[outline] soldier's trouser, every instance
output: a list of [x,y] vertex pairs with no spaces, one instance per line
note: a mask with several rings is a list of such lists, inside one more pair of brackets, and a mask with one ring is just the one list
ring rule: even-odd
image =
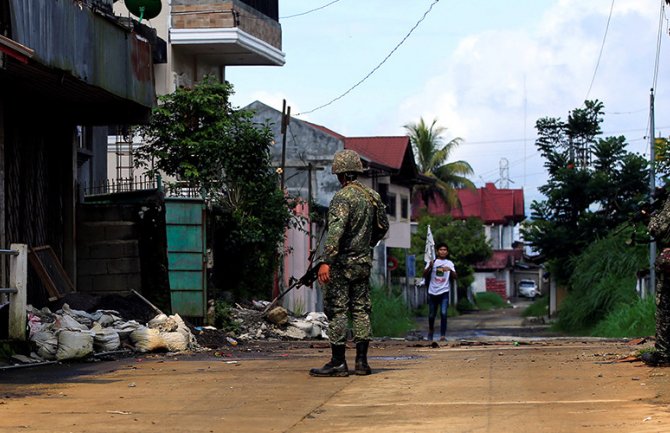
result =
[[331,269],[330,282],[325,286],[324,303],[324,309],[329,321],[328,335],[331,343],[337,345],[342,345],[346,344],[348,321],[348,316],[350,313],[353,323],[353,334],[354,342],[369,341],[372,335],[370,319],[371,306],[369,289],[370,267],[365,265],[355,265],[344,267],[333,265]]

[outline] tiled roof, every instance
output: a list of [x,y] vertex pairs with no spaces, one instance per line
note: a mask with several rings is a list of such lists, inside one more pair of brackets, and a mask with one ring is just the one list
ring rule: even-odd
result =
[[356,151],[365,159],[396,170],[400,170],[407,151],[410,146],[410,141],[408,136],[386,136],[364,137],[346,137],[324,126],[304,121],[308,124],[319,130],[343,141],[345,149],[350,149]]
[[409,137],[405,136],[385,136],[381,137],[349,137],[345,138],[344,148],[356,151],[363,157],[397,170],[400,170],[407,150],[410,144]]
[[[444,215],[449,214],[458,219],[464,219],[470,217],[477,217],[487,224],[496,223],[501,224],[510,221],[519,222],[525,219],[525,215],[523,189],[497,189],[493,183],[487,183],[485,187],[474,190],[462,189],[457,191],[462,208],[450,210],[439,195],[429,202],[428,213],[432,215]],[[414,201],[417,209],[426,206],[417,196]]]

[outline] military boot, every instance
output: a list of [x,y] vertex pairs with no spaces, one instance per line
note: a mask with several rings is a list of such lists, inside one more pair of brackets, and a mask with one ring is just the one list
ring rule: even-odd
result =
[[358,375],[371,375],[371,369],[367,361],[367,354],[369,345],[369,341],[363,341],[356,343],[356,351],[355,374]]
[[345,357],[346,345],[331,345],[332,356],[330,361],[320,368],[313,368],[309,371],[311,376],[320,377],[347,377],[349,374]]

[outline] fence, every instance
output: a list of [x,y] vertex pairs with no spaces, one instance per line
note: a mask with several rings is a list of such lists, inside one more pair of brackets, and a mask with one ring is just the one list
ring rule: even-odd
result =
[[137,176],[133,177],[114,179],[107,179],[102,182],[83,186],[83,191],[85,196],[100,195],[124,192],[153,189],[159,188],[160,182],[158,178],[146,176]]
[[5,255],[9,256],[9,288],[0,288],[0,304],[9,304],[8,338],[23,341],[26,337],[26,327],[27,323],[26,314],[27,292],[27,261],[28,249],[26,244],[11,244],[10,250],[0,250],[0,255]]
[[427,303],[427,291],[425,286],[418,286],[414,284],[414,279],[408,279],[404,277],[392,277],[390,280],[391,289],[397,290],[401,293],[403,299],[409,308],[416,309]]

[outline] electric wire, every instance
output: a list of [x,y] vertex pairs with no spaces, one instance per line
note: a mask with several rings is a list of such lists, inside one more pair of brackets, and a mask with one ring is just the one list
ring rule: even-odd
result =
[[326,107],[341,99],[352,91],[364,82],[380,68],[410,36],[432,10],[435,4],[439,2],[439,0],[434,0],[423,15],[404,37],[390,52],[387,56],[364,77],[343,93],[328,102],[310,110],[295,114],[295,116],[299,116],[312,113],[318,110]]
[[279,18],[281,19],[287,19],[306,15],[317,11],[325,8],[331,5],[340,1],[341,0],[335,0],[328,3],[326,4],[317,8],[313,9],[300,13],[282,17]]
[[664,12],[665,6],[665,2],[661,1],[661,7],[659,17],[659,22],[657,36],[657,40],[655,60],[654,71],[652,85],[652,89],[656,90],[659,67],[659,64],[661,45],[663,29]]
[[612,0],[610,9],[603,38],[600,49],[598,57],[591,81],[588,90],[584,99],[585,101],[588,100],[590,93],[592,89],[599,66],[607,37],[613,11],[615,0]]

